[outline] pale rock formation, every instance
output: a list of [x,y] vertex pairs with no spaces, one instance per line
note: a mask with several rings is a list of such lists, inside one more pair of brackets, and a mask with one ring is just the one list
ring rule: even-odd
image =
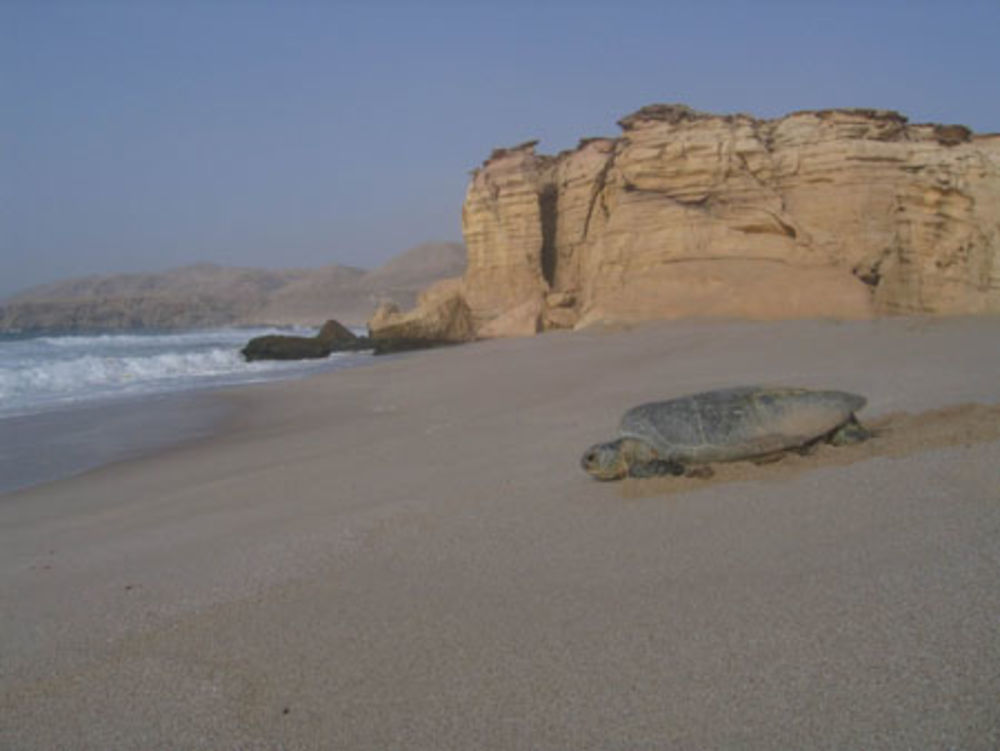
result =
[[387,352],[468,341],[474,337],[474,327],[468,306],[462,294],[460,278],[438,281],[421,294],[416,308],[403,314],[396,305],[388,302],[379,306],[368,323],[370,337],[377,353]]
[[556,292],[546,294],[542,319],[543,329],[550,329],[571,328],[576,321],[576,315],[574,311],[576,296],[570,292]]
[[398,305],[390,301],[386,301],[379,304],[367,323],[370,332],[373,330],[380,329],[391,324],[394,320],[398,320],[403,314],[403,312]]
[[488,338],[528,336],[541,332],[543,328],[544,301],[541,296],[533,296],[483,324],[476,333],[479,337]]
[[[534,145],[538,142],[530,142],[511,149],[495,151],[489,160],[490,170],[478,170],[467,193],[462,213],[463,233],[467,243],[467,265],[464,281],[464,293],[477,322],[481,324],[534,299],[541,299],[548,287],[542,272],[542,249],[548,227],[543,222],[544,201],[554,195],[548,188],[551,159],[534,156]],[[507,252],[496,252],[503,247]]]
[[480,337],[609,322],[693,316],[776,318],[828,316],[850,318],[893,313],[960,314],[1000,312],[1000,135],[977,136],[961,125],[912,125],[896,112],[858,109],[797,112],[771,121],[743,115],[710,115],[679,105],[651,105],[621,120],[622,137],[583,140],[576,149],[553,157],[534,154],[534,142],[496,151],[472,177],[462,212],[468,260],[462,291]]

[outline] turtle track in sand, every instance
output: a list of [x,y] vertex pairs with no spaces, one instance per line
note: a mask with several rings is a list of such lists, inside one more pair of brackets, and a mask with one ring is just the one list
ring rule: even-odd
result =
[[892,412],[871,420],[860,418],[863,425],[873,432],[873,437],[863,443],[838,447],[820,443],[807,455],[788,454],[779,461],[759,465],[749,461],[713,464],[714,475],[709,478],[685,477],[625,478],[621,484],[621,495],[629,499],[695,491],[717,484],[740,482],[777,482],[800,473],[823,467],[843,466],[878,457],[897,458],[930,450],[1000,440],[1000,405],[960,404],[919,413]]

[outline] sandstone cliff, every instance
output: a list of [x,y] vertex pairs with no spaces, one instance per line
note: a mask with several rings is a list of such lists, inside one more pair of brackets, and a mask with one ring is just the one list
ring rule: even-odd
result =
[[896,112],[858,109],[798,112],[772,121],[741,115],[710,115],[679,105],[651,105],[621,120],[621,137],[586,139],[574,150],[554,156],[536,155],[533,142],[495,151],[473,175],[463,209],[463,227],[469,260],[461,289],[479,335],[522,334],[599,322],[692,316],[727,316],[765,318],[828,316],[848,318],[895,313],[954,314],[1000,312],[1000,135],[977,136],[961,125],[910,124]]
[[157,273],[123,274],[73,279],[36,287],[6,299],[0,307],[0,331],[100,331],[130,329],[175,329],[233,325],[272,324],[315,325],[331,317],[351,325],[362,324],[381,301],[390,300],[400,305],[412,305],[421,289],[436,280],[462,273],[465,265],[464,247],[456,243],[421,244],[371,271],[336,264],[316,269],[276,270],[225,267],[203,263]]

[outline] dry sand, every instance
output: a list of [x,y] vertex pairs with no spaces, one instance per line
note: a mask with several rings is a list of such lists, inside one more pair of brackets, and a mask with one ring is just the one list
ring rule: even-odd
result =
[[[622,332],[551,335],[420,353],[305,381],[242,389],[228,394],[241,416],[218,437],[0,498],[0,748],[281,749],[997,748],[1000,744],[1000,446],[996,425],[1000,394],[1000,319],[658,324]],[[785,384],[853,390],[870,398],[860,417],[880,430],[875,441],[764,466],[732,465],[710,480],[597,483],[578,468],[583,448],[610,436],[623,409],[639,402],[738,383]]]

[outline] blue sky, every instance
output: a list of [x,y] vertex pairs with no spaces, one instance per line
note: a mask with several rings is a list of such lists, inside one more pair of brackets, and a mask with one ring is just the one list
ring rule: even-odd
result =
[[42,0],[0,1],[0,296],[35,283],[84,274],[162,269],[202,261],[245,266],[304,267],[335,263],[372,267],[423,240],[460,240],[460,208],[469,173],[495,148],[537,137],[548,154],[573,146],[581,136],[617,134],[616,119],[648,103],[680,101],[699,109],[774,117],[799,109],[857,106],[897,109],[916,121],[961,122],[980,132],[1000,131],[1000,1],[814,1],[677,2],[413,1],[326,2],[203,0],[108,2]]

